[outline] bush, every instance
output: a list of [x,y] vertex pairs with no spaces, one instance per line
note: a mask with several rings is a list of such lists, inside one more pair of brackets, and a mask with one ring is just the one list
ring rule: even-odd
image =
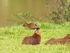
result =
[[55,23],[60,24],[66,22],[70,22],[70,3],[67,2],[67,0],[65,0],[65,3],[64,0],[60,1],[61,3],[60,5],[59,3],[59,8],[56,9],[58,10],[51,12],[53,13],[49,13],[51,14],[47,17],[52,21],[49,21]]

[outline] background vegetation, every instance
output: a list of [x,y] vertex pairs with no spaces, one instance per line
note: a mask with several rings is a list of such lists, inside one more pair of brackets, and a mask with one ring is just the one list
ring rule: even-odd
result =
[[[35,21],[35,19],[38,20],[45,22],[51,22],[60,24],[61,23],[69,21],[68,22],[70,21],[70,17],[69,19],[70,15],[69,16],[70,12],[70,1],[68,0],[34,0],[36,1],[30,0],[14,0],[16,1],[12,0],[8,0],[2,1],[4,0],[0,1],[0,9],[1,7],[0,12],[1,10],[0,15],[0,26],[3,25],[8,25],[19,24],[17,23],[21,24],[21,22],[24,22],[23,17],[28,21]],[[19,19],[16,17],[19,16],[23,18],[21,19],[22,18]],[[23,15],[26,14],[28,15]]]

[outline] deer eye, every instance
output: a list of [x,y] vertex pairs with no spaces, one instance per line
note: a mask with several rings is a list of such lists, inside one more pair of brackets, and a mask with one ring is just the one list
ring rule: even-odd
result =
[[37,26],[37,24],[34,25]]

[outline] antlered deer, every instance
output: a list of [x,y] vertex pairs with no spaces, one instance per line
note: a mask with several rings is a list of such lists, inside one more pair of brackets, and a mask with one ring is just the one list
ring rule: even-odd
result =
[[37,28],[36,29],[33,35],[32,36],[24,37],[23,41],[22,39],[22,44],[29,44],[33,45],[40,44],[41,40],[41,36],[39,30],[41,29]]

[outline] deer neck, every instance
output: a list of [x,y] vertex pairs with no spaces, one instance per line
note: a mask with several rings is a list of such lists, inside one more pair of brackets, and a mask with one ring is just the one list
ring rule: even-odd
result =
[[37,37],[36,38],[40,37],[40,34],[39,30],[36,30],[33,35],[33,37]]

